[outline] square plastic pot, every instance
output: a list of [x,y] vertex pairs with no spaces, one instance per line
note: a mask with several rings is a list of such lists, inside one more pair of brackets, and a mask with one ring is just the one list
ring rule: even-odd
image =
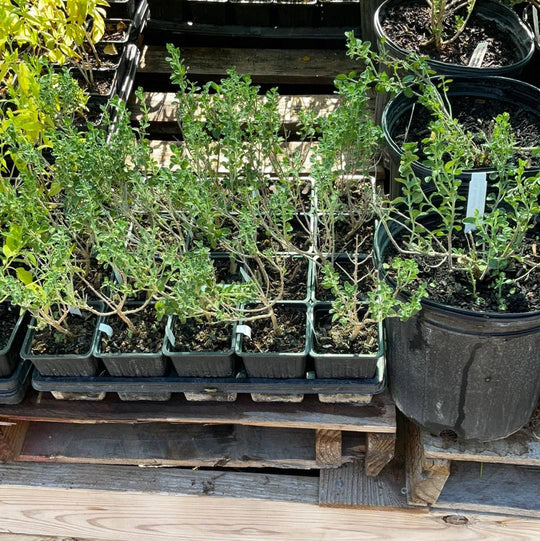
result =
[[[231,339],[231,347],[226,351],[214,351],[202,352],[188,351],[184,352],[174,351],[166,333],[163,348],[163,355],[167,358],[171,360],[179,377],[224,378],[234,376],[235,360],[234,356],[235,346],[235,335],[236,325],[234,325],[232,330]],[[169,317],[167,324],[167,329],[172,332],[174,317]]]
[[289,302],[287,303],[280,303],[275,306],[280,307],[284,307],[302,312],[306,314],[306,321],[305,344],[301,352],[286,353],[270,352],[265,353],[251,352],[247,352],[243,350],[244,334],[237,334],[236,352],[243,362],[248,377],[253,378],[276,378],[280,379],[301,378],[305,377],[307,359],[310,348],[311,333],[310,324],[308,316],[308,305],[305,303]]
[[18,319],[5,346],[0,351],[0,378],[6,378],[12,375],[20,359],[20,349],[25,335],[26,329],[27,316],[24,312]]
[[322,379],[352,379],[371,378],[375,375],[380,358],[384,356],[383,328],[382,323],[378,323],[378,343],[379,345],[377,354],[366,354],[361,352],[352,354],[320,353],[315,351],[315,347],[316,339],[315,335],[317,318],[329,313],[331,307],[331,303],[316,303],[313,307],[310,315],[311,321],[311,327],[314,334],[311,341],[310,357],[314,360],[316,376]]
[[23,400],[29,383],[29,375],[32,369],[32,363],[29,361],[20,361],[11,375],[6,378],[0,378],[0,404],[7,405],[18,404]]

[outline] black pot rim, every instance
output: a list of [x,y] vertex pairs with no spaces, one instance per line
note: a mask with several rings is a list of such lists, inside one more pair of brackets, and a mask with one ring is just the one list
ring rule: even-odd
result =
[[[473,320],[497,320],[501,321],[522,320],[532,320],[540,318],[540,310],[529,312],[518,313],[510,312],[498,312],[488,311],[482,312],[465,309],[441,303],[428,299],[422,299],[421,304],[428,307],[434,311],[443,314],[455,314]],[[393,287],[395,282],[385,271],[382,267],[383,258],[382,257],[383,253],[380,248],[379,239],[380,235],[379,231],[383,231],[385,236],[387,236],[383,225],[380,223],[375,235],[375,250],[378,252],[377,255],[379,266],[379,270],[383,278]]]
[[[470,76],[483,77],[487,75],[511,72],[515,72],[527,64],[532,57],[535,51],[534,35],[530,29],[518,16],[512,9],[497,1],[493,0],[483,0],[474,7],[476,11],[481,5],[494,4],[507,11],[508,17],[514,19],[514,22],[520,26],[529,39],[528,54],[520,60],[512,64],[495,68],[471,67],[453,63],[439,61],[430,58],[428,62],[436,71],[443,71],[447,68],[458,68]],[[402,48],[392,41],[390,37],[385,34],[381,22],[381,14],[385,11],[389,4],[396,3],[404,3],[409,0],[385,0],[377,9],[374,15],[374,26],[378,41],[384,36],[387,43],[404,55],[410,54],[412,52]]]

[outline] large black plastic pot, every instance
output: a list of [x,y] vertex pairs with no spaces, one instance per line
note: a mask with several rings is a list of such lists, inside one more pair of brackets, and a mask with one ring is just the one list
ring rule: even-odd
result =
[[[449,85],[448,95],[450,102],[458,100],[462,97],[473,97],[479,100],[495,100],[513,105],[518,104],[530,115],[537,118],[540,124],[540,89],[527,83],[503,77],[490,77],[483,79],[469,79],[461,78],[453,80]],[[381,125],[391,158],[394,163],[399,165],[403,152],[402,146],[396,141],[400,125],[404,125],[402,119],[406,119],[405,125],[407,125],[413,108],[416,103],[416,111],[419,107],[415,98],[409,98],[401,93],[390,101],[383,112]],[[417,162],[412,167],[416,174],[421,178],[431,175],[431,170]],[[492,168],[480,168],[473,170],[464,170],[460,178],[464,181],[470,180],[471,173],[477,171],[493,172]],[[540,168],[536,167],[527,170],[526,174],[532,176],[539,172]],[[429,190],[429,186],[426,186],[425,190]]]
[[[406,416],[427,430],[435,434],[454,433],[461,439],[487,441],[504,438],[517,431],[528,422],[537,405],[540,395],[540,311],[521,314],[475,312],[444,305],[424,299],[421,312],[404,322],[394,319],[386,320],[387,346],[387,358],[390,390],[397,406]],[[389,239],[384,228],[380,227],[376,236],[376,251],[379,262],[383,262]]]
[[[6,343],[1,345],[3,349],[0,349],[0,378],[6,378],[12,375],[20,359],[19,353],[26,331],[26,320],[27,322],[26,312],[21,315],[19,315],[16,323]],[[19,309],[9,305],[8,310],[18,311]]]
[[[530,60],[534,51],[533,35],[531,31],[512,9],[496,1],[490,0],[479,0],[474,9],[476,14],[481,18],[496,24],[499,28],[512,42],[512,48],[519,53],[519,60],[512,64],[499,67],[473,67],[443,62],[436,60],[429,60],[430,67],[440,75],[448,75],[454,77],[481,77],[492,76],[517,75]],[[410,52],[399,46],[386,35],[382,27],[382,23],[389,9],[401,4],[408,3],[408,0],[387,0],[375,11],[374,22],[375,31],[378,42],[382,37],[386,38],[384,46],[395,59],[404,59]]]

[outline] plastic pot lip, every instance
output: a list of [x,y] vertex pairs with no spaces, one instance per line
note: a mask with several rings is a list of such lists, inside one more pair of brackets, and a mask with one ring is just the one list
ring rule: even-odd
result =
[[[407,112],[418,101],[411,98],[407,98],[402,91],[389,101],[383,111],[381,119],[381,126],[384,138],[391,151],[395,156],[399,157],[403,155],[403,149],[395,140],[390,132],[388,117],[393,112],[393,108],[397,107],[401,102],[406,103],[405,100],[409,100],[410,104],[406,109]],[[507,77],[499,76],[489,76],[482,79],[469,79],[465,77],[457,77],[452,79],[452,83],[466,83],[474,88],[476,84],[483,84],[483,89],[486,82],[492,81],[503,85],[521,87],[522,89],[538,95],[538,99],[540,102],[540,89],[529,83]],[[482,172],[491,173],[496,171],[491,167],[483,167],[485,168],[464,169],[461,176],[468,175],[474,172]],[[424,176],[429,175],[430,170],[422,164],[418,162],[413,164],[413,168],[421,172]],[[532,168],[525,171],[534,174],[534,172],[540,170],[540,168]],[[450,86],[449,95],[453,94]],[[489,94],[486,91],[486,97],[489,98]]]
[[27,312],[23,311],[19,316],[15,325],[6,344],[0,351],[0,355],[5,355],[9,352],[18,333],[26,318]]
[[[504,322],[515,320],[531,320],[540,319],[540,310],[529,312],[517,313],[511,312],[475,311],[461,308],[428,299],[421,299],[422,308],[427,307],[432,311],[448,315],[455,314],[467,319],[475,321],[484,320],[494,320]],[[379,238],[382,233],[386,238],[386,231],[380,223],[375,235],[375,249],[377,253],[379,271],[384,279],[393,287],[395,283],[393,279],[389,277],[382,267],[383,260],[382,256],[385,251],[380,249]]]
[[299,311],[305,311],[306,320],[305,341],[305,345],[303,351],[293,352],[247,352],[242,350],[243,336],[236,333],[237,338],[235,346],[235,353],[240,357],[253,357],[262,358],[285,357],[307,357],[311,348],[311,339],[312,335],[310,325],[310,320],[309,315],[310,305],[308,302],[298,301],[281,301],[274,304],[273,307],[287,306],[291,306],[299,308]]
[[[366,353],[318,353],[315,349],[315,318],[316,312],[327,312],[331,307],[332,303],[328,302],[318,301],[313,304],[310,315],[311,321],[311,325],[313,336],[311,342],[311,347],[309,353],[310,357],[324,359],[330,358],[345,359],[369,360],[378,359],[384,356],[385,352],[384,345],[384,337],[383,322],[377,322],[378,334],[378,352],[370,354]],[[357,303],[360,306],[364,303]]]
[[[162,357],[163,343],[161,346],[156,352],[126,352],[104,353],[101,352],[102,333],[99,329],[100,323],[106,323],[111,316],[99,316],[96,328],[97,337],[95,342],[95,346],[93,352],[93,356],[98,359],[109,360],[107,359],[121,360],[129,357],[130,358],[143,360],[146,359],[158,359]],[[126,307],[143,305],[145,301],[128,301],[125,305]],[[150,302],[147,307],[153,307],[156,302]]]
[[[191,357],[195,356],[208,357],[217,357],[232,356],[235,350],[236,334],[236,323],[231,323],[232,329],[231,346],[228,350],[216,351],[182,351],[184,352],[174,351],[169,349],[169,338],[165,335],[162,348],[162,354],[167,357],[172,358]],[[172,329],[173,322],[177,316],[168,316],[167,324],[167,328]]]
[[[515,25],[521,29],[523,33],[522,38],[526,36],[529,43],[527,54],[515,63],[508,65],[495,68],[491,68],[473,67],[431,59],[428,60],[428,64],[439,73],[443,74],[447,71],[457,71],[462,72],[463,76],[478,77],[482,77],[501,74],[512,73],[521,70],[531,59],[535,51],[534,35],[531,30],[519,17],[512,9],[497,1],[491,0],[484,0],[475,6],[475,10],[481,11],[483,7],[491,5],[496,5],[498,9],[506,10],[507,20],[512,19]],[[386,0],[376,10],[374,16],[374,26],[377,38],[379,40],[384,37],[391,50],[393,49],[402,55],[407,55],[411,52],[399,46],[390,39],[384,32],[381,22],[381,16],[386,10],[390,4],[395,4],[404,3],[408,0]],[[450,75],[457,75],[455,72]]]

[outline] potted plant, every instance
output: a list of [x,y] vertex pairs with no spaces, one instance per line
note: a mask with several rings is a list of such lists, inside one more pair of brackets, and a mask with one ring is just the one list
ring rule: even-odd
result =
[[[450,432],[461,438],[484,441],[504,438],[527,423],[539,399],[540,385],[536,347],[540,327],[538,278],[539,274],[537,215],[539,211],[540,175],[526,178],[525,162],[513,163],[513,138],[508,115],[500,115],[495,121],[491,146],[496,172],[488,179],[476,178],[470,192],[460,179],[463,157],[470,142],[450,137],[441,121],[430,124],[431,136],[423,142],[431,167],[430,179],[436,191],[428,195],[422,189],[422,181],[411,166],[419,159],[415,143],[406,144],[400,169],[403,194],[382,212],[376,246],[385,282],[389,288],[394,286],[395,274],[389,266],[404,262],[416,265],[419,271],[416,284],[400,294],[405,298],[418,287],[425,288],[428,297],[421,302],[422,310],[406,322],[387,320],[387,346],[390,386],[397,405],[407,416],[428,430],[437,434]],[[482,192],[487,193],[485,208]]]

